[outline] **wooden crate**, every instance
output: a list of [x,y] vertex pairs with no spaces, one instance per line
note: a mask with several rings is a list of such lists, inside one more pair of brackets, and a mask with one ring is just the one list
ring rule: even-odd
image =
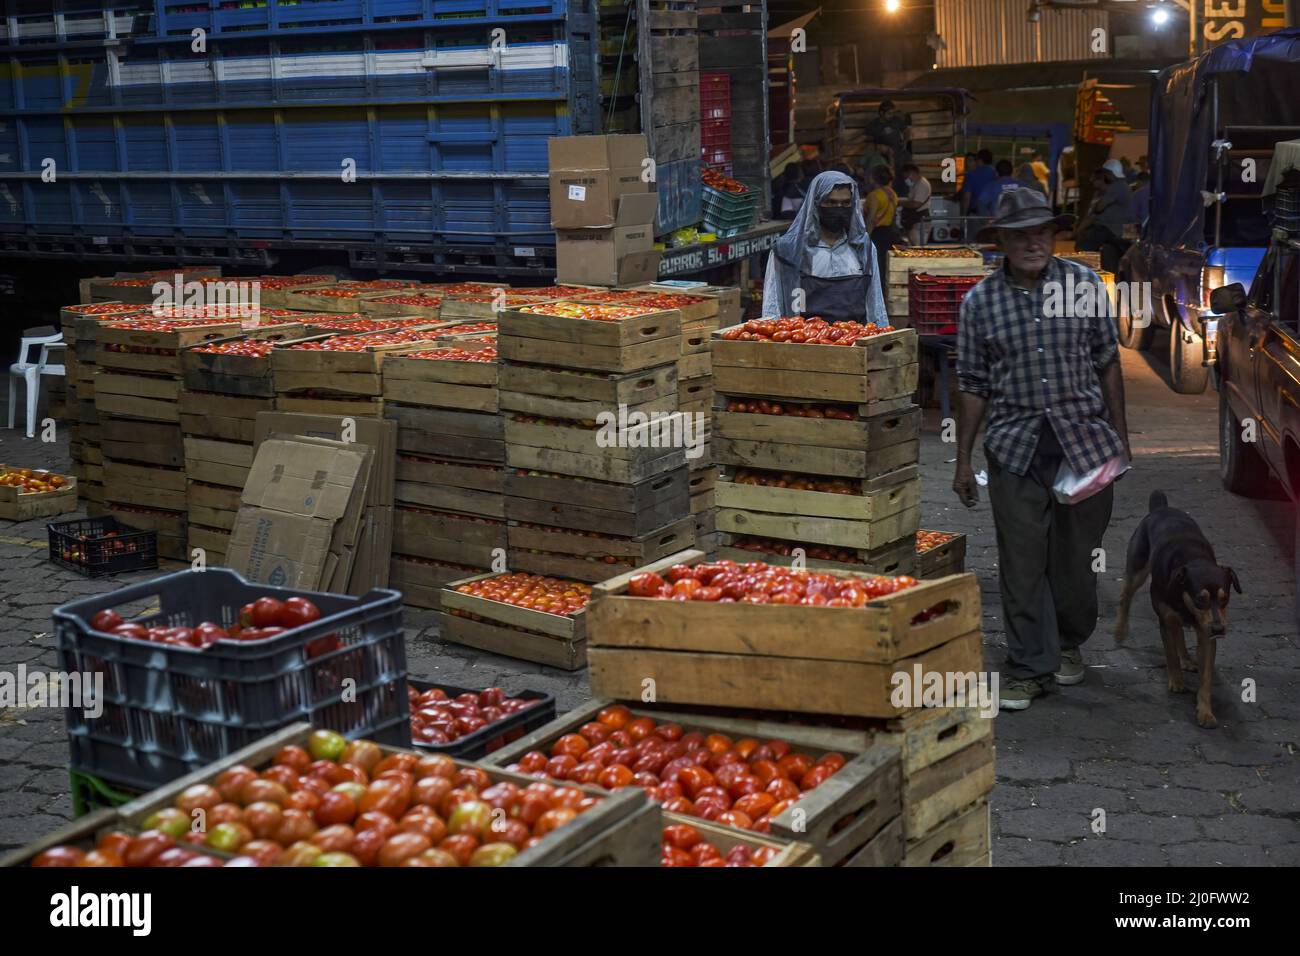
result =
[[[828,741],[843,739],[822,733],[820,728],[781,723],[770,720],[729,718],[724,728],[715,724],[713,716],[653,704],[627,703],[634,716],[647,716],[658,721],[680,723],[686,732],[723,732],[739,737],[786,740],[793,748],[817,758],[832,750],[843,753],[849,758],[843,767],[820,786],[801,795],[796,804],[772,821],[769,834],[779,840],[806,842],[828,867],[859,853],[889,822],[898,818],[902,812],[900,755],[896,747],[884,744],[845,749]],[[503,767],[516,763],[524,754],[535,749],[549,754],[551,745],[565,734],[575,732],[614,700],[597,698],[483,758],[486,764]],[[722,832],[748,836],[750,832],[716,824]],[[697,817],[683,817],[683,821],[697,826]]]
[[187,348],[180,353],[182,380],[186,389],[239,396],[273,398],[275,394],[270,356],[261,357],[193,351],[204,345],[221,344],[253,338],[263,341],[292,341],[302,337],[307,330],[300,324],[291,324],[262,331],[226,337]]
[[781,472],[793,472],[810,475],[859,479],[874,479],[916,465],[919,459],[919,440],[905,441],[875,450],[844,448],[827,448],[810,445],[785,444],[777,442],[728,438],[713,434],[710,438],[711,458],[717,463]]
[[449,583],[441,591],[440,635],[444,641],[464,644],[497,653],[571,670],[585,666],[586,628],[585,609],[571,616],[551,614],[489,600],[456,591],[457,586],[500,575],[494,571]]
[[395,288],[387,289],[362,288],[355,290],[346,290],[352,294],[344,295],[327,295],[321,293],[345,288],[347,283],[335,283],[328,285],[286,292],[282,299],[282,307],[300,311],[330,313],[348,313],[359,311],[363,302],[385,295],[391,295],[399,290]]
[[475,490],[501,496],[505,494],[506,478],[505,468],[499,465],[402,453],[397,456],[395,478],[398,483],[456,487]]
[[[21,493],[17,487],[0,486],[0,520],[23,521],[44,517],[49,517],[76,511],[78,495],[78,477],[33,468],[34,474],[44,474],[57,475],[65,480],[64,486],[56,490],[39,493]],[[25,467],[0,464],[0,475],[13,468]]]
[[446,296],[441,305],[441,314],[443,318],[462,320],[494,320],[505,311],[518,309],[523,306],[558,301],[561,297],[550,295],[529,295],[526,289],[509,290],[499,286],[479,293],[460,293]]
[[[663,822],[661,809],[636,788],[603,795],[600,804],[544,837],[537,845],[516,855],[506,866],[657,866]],[[210,783],[223,771],[238,764],[262,769],[284,745],[304,746],[312,729],[307,723],[296,723],[276,732],[213,763],[117,808],[121,821],[136,829],[158,809],[170,806],[187,787],[202,783]],[[492,768],[485,768],[493,782],[509,781],[522,788],[533,782],[532,778]],[[416,751],[380,745],[385,754]],[[460,767],[481,766],[465,761],[455,761]]]
[[430,293],[414,293],[430,299],[437,299],[439,304],[404,304],[393,300],[404,296],[401,292],[383,294],[359,300],[356,304],[361,312],[369,316],[382,318],[391,317],[420,317],[435,321],[440,319],[442,296]]
[[688,494],[689,474],[685,466],[638,483],[628,484],[596,481],[555,474],[521,474],[512,471],[505,475],[505,515],[509,520],[614,535],[645,535],[670,524],[688,513],[690,500]]
[[[35,857],[46,850],[59,846],[72,845],[87,849],[106,831],[120,829],[120,818],[115,808],[103,808],[68,823],[24,846],[7,852],[0,856],[0,868],[27,867]],[[202,852],[201,848],[195,847],[196,851]]]
[[110,513],[132,529],[158,532],[158,536],[178,539],[183,546],[187,535],[188,521],[185,512],[150,508],[117,501],[110,496],[107,503]]
[[504,553],[507,545],[507,530],[505,522],[482,518],[475,520],[469,516],[399,505],[394,511],[393,551],[435,560],[478,567],[490,567],[499,553]]
[[523,421],[511,416],[505,418],[506,462],[509,467],[563,474],[600,481],[635,484],[686,466],[688,450],[684,445],[685,441],[699,442],[703,437],[686,430],[692,423],[678,412],[665,417],[637,426],[617,429],[612,435],[612,445],[603,445],[611,436],[599,428],[565,427],[557,423],[542,424]]
[[[678,360],[679,378],[685,380],[712,377],[712,360],[709,351],[703,351],[684,355]],[[700,336],[707,342],[707,338]]]
[[[722,368],[770,372],[773,379],[782,377],[782,373],[809,372],[819,375],[839,375],[863,378],[892,369],[900,369],[917,364],[918,340],[913,330],[898,330],[858,340],[851,346],[841,346],[732,340],[725,336],[739,325],[712,333],[712,352],[715,378]],[[820,394],[809,394],[796,390],[792,392],[728,388],[719,383],[719,391],[741,395],[770,396],[777,395],[814,400],[821,398]],[[878,393],[872,398],[883,399],[907,393],[899,391],[892,394]],[[751,381],[762,382],[763,376],[752,376]],[[788,376],[793,383],[798,377]]]
[[191,479],[215,485],[243,488],[246,482],[253,463],[254,451],[252,444],[207,439],[187,436],[184,441],[186,475]]
[[[892,674],[921,666],[925,671],[966,672],[983,670],[979,589],[973,574],[923,583],[869,603],[865,608],[788,607],[665,601],[627,596],[626,586],[634,571],[596,586],[588,618],[592,688],[595,695],[635,698],[645,676],[654,676],[664,702],[800,711],[834,712],[852,716],[889,717],[908,711],[891,700]],[[663,570],[675,563],[697,564],[704,558],[700,552],[689,550],[637,570]]]
[[502,418],[495,414],[384,402],[384,417],[398,423],[397,447],[400,452],[449,457],[500,465],[506,461],[506,445]]
[[464,410],[474,412],[496,413],[499,407],[497,382],[498,370],[495,363],[418,359],[399,355],[390,357],[385,364],[383,375],[383,395],[387,402]]
[[394,490],[395,500],[402,504],[440,511],[447,511],[503,519],[507,517],[505,500],[499,492],[487,491],[442,484],[434,484],[419,482],[397,481]]
[[231,537],[231,529],[216,528],[199,525],[192,522],[187,525],[187,545],[191,555],[195,549],[200,549],[204,552],[206,565],[211,566],[224,566]]
[[[857,481],[860,494],[853,495],[741,483],[728,479],[719,480],[713,490],[718,509],[738,510],[751,515],[767,515],[785,524],[800,525],[796,533],[760,531],[745,527],[746,519],[736,519],[737,526],[724,529],[731,532],[871,549],[877,546],[872,539],[889,542],[901,537],[901,533],[888,534],[887,519],[918,512],[920,503],[920,480],[913,466],[877,478]],[[832,537],[809,537],[806,532],[819,529],[824,520]],[[821,519],[800,522],[796,518]]]
[[[770,443],[793,447],[785,455],[797,461],[799,448],[851,449],[874,452],[919,439],[922,411],[908,396],[892,400],[888,407],[857,405],[855,420],[805,417],[801,415],[727,411],[746,399],[717,394],[715,400],[713,434],[720,438],[749,442]],[[802,402],[781,402],[790,411]],[[810,461],[816,461],[816,452],[808,451]],[[816,473],[811,467],[808,473]]]
[[628,373],[600,373],[510,362],[499,362],[500,407],[504,410],[518,411],[527,414],[586,421],[595,420],[597,415],[623,405],[633,407],[676,395],[678,387],[677,362],[670,361],[655,367]]
[[[920,507],[916,506],[878,518],[864,519],[801,515],[787,515],[725,507],[718,504],[716,520],[717,530],[729,533],[798,541],[808,544],[847,548],[863,545],[869,550],[880,549],[904,539],[912,542],[920,517]],[[726,494],[724,483],[719,485],[715,493]],[[844,498],[851,496],[827,496]]]
[[529,527],[512,522],[508,530],[508,564],[512,569],[588,582],[605,581],[629,569],[654,562],[690,546],[694,538],[694,516],[686,515],[668,525],[648,534],[628,537],[603,535],[597,536],[560,528]]
[[909,840],[901,866],[908,867],[951,866],[985,865],[991,848],[990,817],[987,799],[982,798],[942,823],[918,839]]
[[[186,326],[168,331],[145,329],[114,328],[112,323],[101,323],[98,328],[95,352],[95,363],[102,368],[180,376],[182,371],[180,353],[184,349],[203,342],[229,337],[242,331],[240,320],[213,320],[200,325]],[[147,349],[162,350],[165,354],[157,354],[123,349]]]
[[[679,408],[684,411],[698,412],[708,412],[712,415],[715,393],[713,380],[711,375],[689,380],[679,380],[678,391]],[[716,429],[716,422],[711,426]]]
[[218,440],[252,443],[255,437],[256,416],[259,412],[275,410],[276,400],[268,397],[235,397],[216,393],[182,390],[179,397],[179,422],[182,433],[189,436]]
[[309,396],[286,393],[278,393],[275,400],[275,410],[320,415],[354,417],[384,417],[384,403],[382,397],[362,396],[341,394]]
[[736,846],[746,846],[752,849],[770,848],[778,852],[764,865],[768,867],[822,867],[821,857],[812,846],[804,842],[788,841],[755,832],[743,831],[728,826],[715,824],[698,818],[671,813],[664,813],[664,826],[687,825],[694,827],[706,841],[717,847],[724,855]]
[[484,569],[464,565],[445,563],[431,563],[426,560],[394,552],[390,568],[389,587],[402,592],[404,604],[436,610],[441,608],[441,590],[449,583],[467,578]]
[[937,546],[924,551],[917,552],[917,568],[915,576],[919,578],[932,578],[964,572],[967,538],[963,533],[956,536]]
[[106,500],[143,507],[183,513],[186,508],[186,476],[184,470],[134,464],[104,459],[104,488]]
[[920,839],[964,808],[989,795],[995,783],[993,738],[991,732],[967,746],[904,777],[903,790],[904,833],[910,843]]
[[184,450],[182,432],[179,426],[171,423],[151,422],[106,416],[101,427],[101,452],[112,460],[175,468],[184,467]]
[[615,321],[586,320],[512,311],[502,312],[498,318],[498,350],[502,360],[581,369],[625,373],[643,370],[676,361],[681,353],[681,319],[678,310],[667,310]]

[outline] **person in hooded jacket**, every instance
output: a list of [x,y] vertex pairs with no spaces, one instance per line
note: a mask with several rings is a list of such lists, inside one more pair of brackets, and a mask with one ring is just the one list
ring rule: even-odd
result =
[[882,325],[888,324],[877,255],[866,228],[858,186],[851,176],[833,171],[818,174],[809,185],[807,196],[790,228],[774,244],[765,273],[762,315],[774,317],[799,315],[818,316],[831,322],[848,321]]

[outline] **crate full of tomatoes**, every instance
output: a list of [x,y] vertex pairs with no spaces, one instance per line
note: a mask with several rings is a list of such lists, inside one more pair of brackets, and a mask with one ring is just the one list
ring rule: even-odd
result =
[[524,690],[513,696],[507,695],[498,686],[477,691],[451,685],[411,679],[408,685],[412,744],[418,748],[470,760],[479,759],[554,719],[556,710],[554,696],[543,692]]
[[66,712],[72,767],[132,789],[147,790],[192,771],[292,722],[306,720],[399,745],[410,743],[410,728],[400,594],[378,588],[361,597],[297,591],[249,582],[230,569],[210,567],[171,574],[57,607],[53,616],[61,669],[73,673],[103,673],[102,706],[93,711],[70,707]]
[[11,466],[0,464],[0,519],[19,521],[62,514],[76,510],[76,478],[42,470]]
[[73,519],[47,524],[49,555],[51,562],[90,578],[138,570],[157,569],[157,531],[132,529],[111,516],[97,518]]
[[592,586],[579,582],[520,572],[500,574],[493,572],[450,583],[442,589],[439,633],[442,640],[570,670],[580,669],[586,662],[585,615]]
[[967,541],[966,535],[953,532],[918,530],[915,543],[917,567],[916,577],[924,579],[936,578],[959,573],[964,572]]
[[706,561],[700,551],[684,551],[638,570],[595,585],[587,617],[587,652],[593,694],[618,699],[638,699],[645,675],[655,675],[659,702],[894,718],[914,708],[894,699],[892,677],[897,670],[978,671],[983,667],[979,589],[973,574],[920,582],[909,576],[888,577],[834,570],[813,571],[754,562]]
[[[159,834],[183,846],[188,843],[255,861],[252,865],[299,866],[654,866],[660,855],[663,825],[661,808],[639,792],[601,793],[539,780],[458,760],[445,754],[420,753],[360,739],[350,741],[334,731],[296,724],[242,749],[190,776],[143,796],[118,809],[124,826]],[[206,831],[193,833],[194,811],[205,811]]]

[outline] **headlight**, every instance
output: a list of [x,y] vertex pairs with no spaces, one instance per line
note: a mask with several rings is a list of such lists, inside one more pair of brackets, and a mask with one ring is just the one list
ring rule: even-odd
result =
[[1225,280],[1225,267],[1206,265],[1201,270],[1202,305],[1206,309],[1210,309],[1210,296],[1212,291],[1222,286]]

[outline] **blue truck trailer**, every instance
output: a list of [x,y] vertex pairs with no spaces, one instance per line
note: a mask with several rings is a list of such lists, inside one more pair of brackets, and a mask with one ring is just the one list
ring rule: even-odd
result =
[[[638,67],[665,38],[690,45],[698,32],[691,0],[95,0],[3,0],[0,39],[0,258],[76,262],[84,275],[123,267],[199,262],[286,273],[319,269],[550,276],[555,272],[547,186],[547,139],[556,136],[637,130],[660,113],[638,83]],[[679,151],[677,162],[659,162],[660,234],[699,220],[700,160]],[[675,103],[672,122],[693,122]]]

